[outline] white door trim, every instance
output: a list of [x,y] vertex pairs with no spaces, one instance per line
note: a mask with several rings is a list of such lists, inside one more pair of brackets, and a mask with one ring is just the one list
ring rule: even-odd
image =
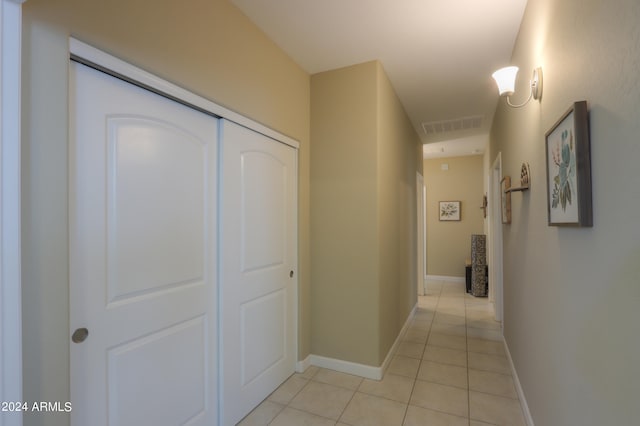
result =
[[222,117],[228,120],[289,145],[295,148],[299,148],[299,143],[294,139],[284,135],[262,124],[204,98],[119,59],[80,41],[70,37],[69,45],[71,58],[86,65],[100,70],[167,97],[201,111],[218,117]]
[[424,188],[424,180],[423,175],[417,172],[416,177],[417,225],[417,295],[425,295],[426,260],[426,240],[425,236],[426,230]]
[[[21,26],[22,22],[21,5],[25,0],[1,0],[0,9],[1,32],[0,37],[0,95],[1,99],[0,116],[1,139],[0,144],[0,321],[2,325],[0,332],[0,401],[22,401],[22,385],[21,254],[20,160],[20,149],[21,70]],[[0,416],[0,426],[22,426],[22,415],[18,412],[3,412]]]
[[490,261],[489,270],[492,295],[494,302],[495,320],[503,322],[503,255],[501,189],[502,167],[501,153],[498,154],[489,172],[490,195],[489,200],[489,233]]

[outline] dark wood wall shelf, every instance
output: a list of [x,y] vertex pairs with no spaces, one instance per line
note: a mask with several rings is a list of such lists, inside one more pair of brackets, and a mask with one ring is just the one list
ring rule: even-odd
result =
[[506,187],[504,191],[506,193],[517,192],[521,192],[529,190],[530,178],[530,171],[528,163],[522,163],[521,172],[520,186],[516,187]]
[[529,187],[527,184],[526,186],[514,187],[506,189],[505,192],[509,193],[510,192],[514,192],[525,191],[529,189]]

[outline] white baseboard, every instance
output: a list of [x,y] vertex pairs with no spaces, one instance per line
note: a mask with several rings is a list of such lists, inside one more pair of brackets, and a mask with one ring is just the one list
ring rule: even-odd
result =
[[375,380],[380,380],[382,377],[382,368],[352,362],[348,361],[311,354],[310,357],[310,364],[316,366],[362,377]]
[[515,387],[522,407],[523,413],[527,426],[535,426],[527,402],[513,362],[506,340],[503,338],[504,345],[506,354],[511,368]]
[[451,276],[429,275],[426,276],[427,281],[441,281],[450,282],[461,283],[465,283],[465,277]]
[[381,380],[392,359],[399,344],[402,338],[414,317],[417,306],[417,304],[409,314],[406,321],[393,344],[387,354],[382,364],[378,367],[332,358],[311,354],[303,360],[297,362],[296,367],[296,372],[302,373],[311,365],[358,376],[374,380]]
[[311,367],[311,355],[309,355],[304,359],[299,361],[298,360],[296,364],[295,371],[298,373],[303,373],[310,365]]
[[417,307],[417,302],[411,311],[408,316],[403,326],[390,349],[389,350],[386,357],[381,366],[382,371],[381,372],[380,379],[382,378],[388,367],[400,343],[402,338],[406,332],[415,314]]

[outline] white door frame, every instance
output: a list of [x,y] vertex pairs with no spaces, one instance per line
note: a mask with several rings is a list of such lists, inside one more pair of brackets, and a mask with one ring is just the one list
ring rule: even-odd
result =
[[205,113],[234,122],[245,127],[293,147],[299,149],[299,142],[266,126],[180,87],[106,53],[71,37],[69,43],[71,58],[81,63],[100,70],[134,84]]
[[427,291],[427,284],[428,268],[427,270],[428,262],[428,250],[427,239],[428,235],[427,216],[427,190],[426,185],[423,185],[422,190],[422,205],[423,213],[422,220],[424,228],[422,236],[423,242],[423,248],[424,252],[422,260],[423,262],[423,273],[424,271],[423,279],[424,281],[425,295]]
[[426,237],[425,205],[424,178],[418,171],[416,174],[416,190],[417,212],[417,279],[417,295],[426,295],[426,283],[425,279],[426,273]]
[[501,189],[502,167],[501,153],[498,154],[489,172],[489,183],[490,187],[488,204],[490,221],[489,222],[489,272],[490,294],[494,302],[494,316],[496,321],[503,321],[503,250],[502,227]]
[[[2,130],[0,142],[0,321],[2,325],[0,332],[0,401],[22,401],[22,380],[21,261],[20,180],[21,166],[20,146],[21,72],[21,26],[22,22],[21,5],[26,0],[1,0],[0,7],[0,73],[2,77],[0,83],[0,126]],[[22,414],[18,412],[3,412],[0,416],[0,426],[22,426]]]

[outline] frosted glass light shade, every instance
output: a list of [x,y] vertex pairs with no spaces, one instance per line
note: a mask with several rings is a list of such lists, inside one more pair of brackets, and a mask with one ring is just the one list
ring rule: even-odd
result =
[[517,66],[508,66],[510,67],[505,67],[498,70],[493,73],[492,76],[495,80],[498,86],[499,94],[508,96],[513,94],[515,89],[515,81],[518,70],[519,70]]

